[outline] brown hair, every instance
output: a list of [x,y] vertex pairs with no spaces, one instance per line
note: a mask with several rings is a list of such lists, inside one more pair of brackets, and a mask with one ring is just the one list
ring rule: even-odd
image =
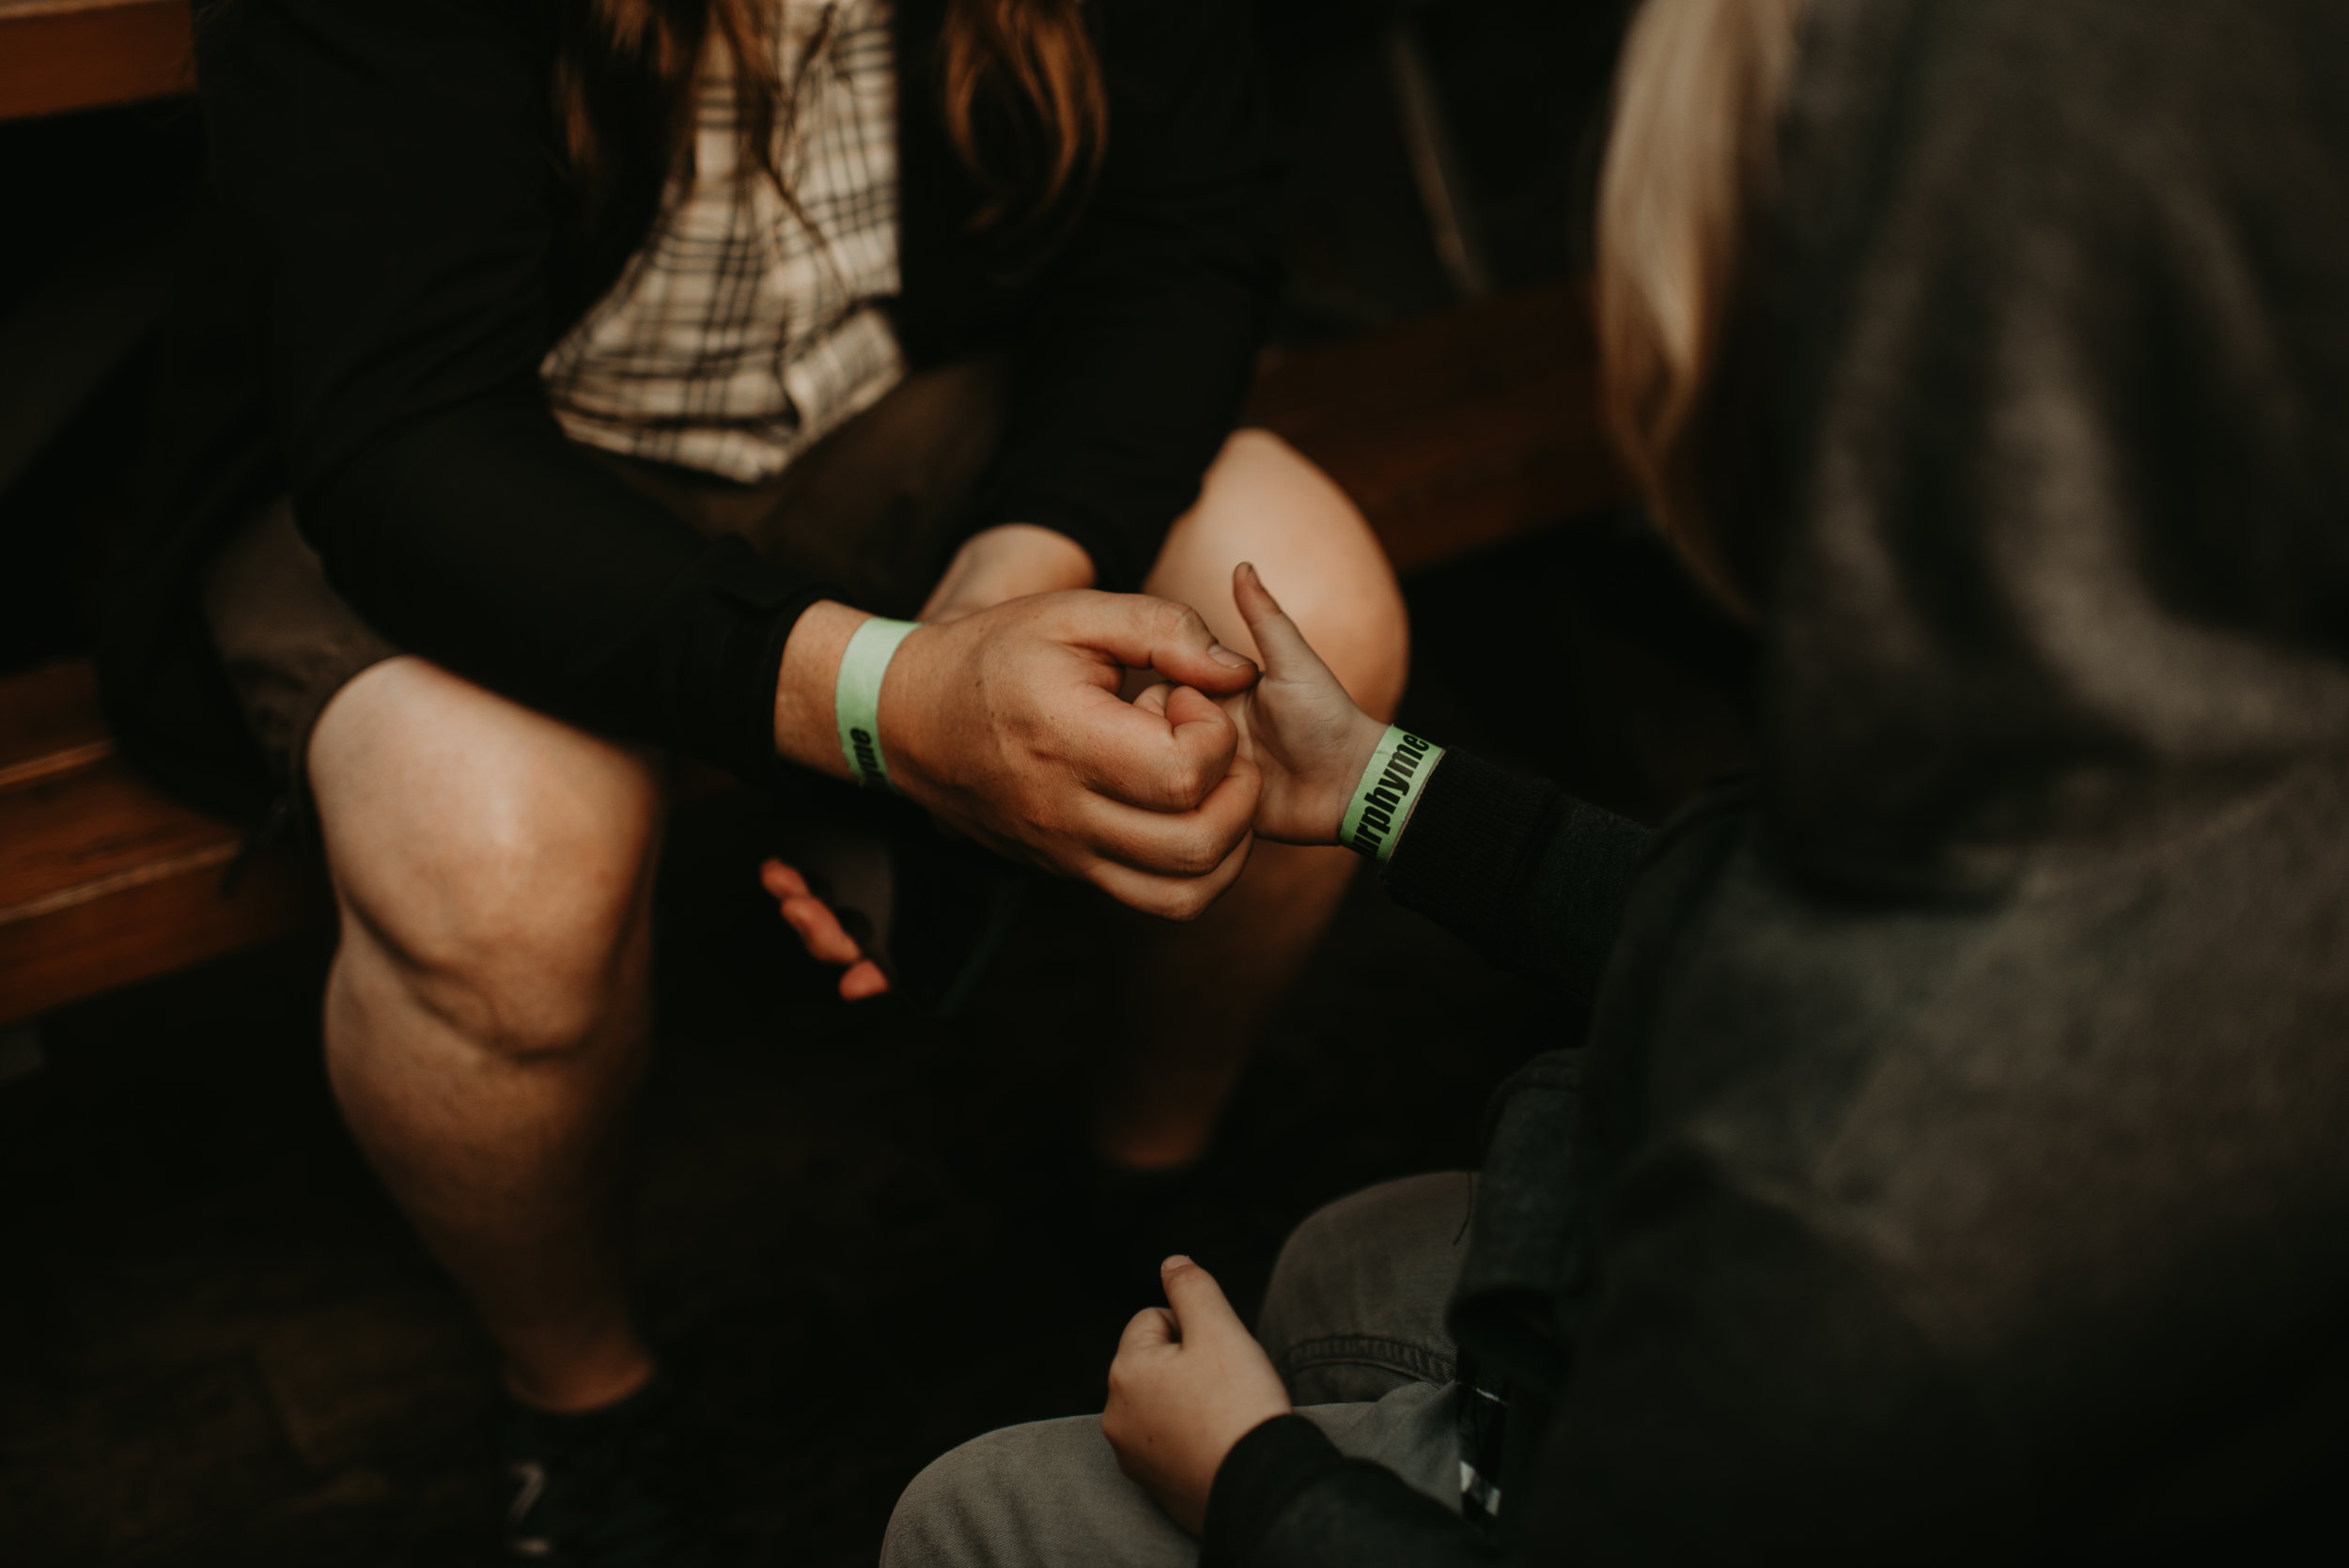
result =
[[[741,168],[764,176],[790,196],[774,157],[779,132],[787,133],[792,106],[770,37],[771,0],[583,0],[564,8],[569,24],[557,57],[554,98],[558,132],[575,180],[591,207],[611,189],[619,161],[655,149],[664,158],[684,144],[698,73],[713,38],[725,52],[736,83],[742,144]],[[1039,217],[1092,181],[1105,153],[1108,116],[1107,93],[1080,0],[948,0],[940,50],[943,121],[959,157],[993,194],[979,221]],[[981,129],[1003,111],[1024,132],[1018,151],[1040,151],[1041,158],[1014,160]]]
[[1618,76],[1616,109],[1599,191],[1596,291],[1603,404],[1611,431],[1666,534],[1705,585],[1732,607],[1750,609],[1705,493],[1706,440],[1748,230],[1774,181],[1776,129],[1804,0],[1647,0],[1631,25]]

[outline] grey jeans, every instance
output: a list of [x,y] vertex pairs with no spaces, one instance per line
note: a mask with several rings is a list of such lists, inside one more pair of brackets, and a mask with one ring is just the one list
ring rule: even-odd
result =
[[[1298,1405],[1346,1453],[1384,1464],[1415,1487],[1456,1509],[1460,1505],[1455,1351],[1442,1320],[1464,1257],[1476,1178],[1451,1172],[1391,1182],[1330,1204],[1307,1219],[1287,1241],[1276,1265],[1257,1333]],[[1004,1428],[964,1444],[930,1465],[910,1483],[894,1512],[882,1550],[883,1568],[1190,1568],[1199,1545],[1119,1470],[1095,1415]]]

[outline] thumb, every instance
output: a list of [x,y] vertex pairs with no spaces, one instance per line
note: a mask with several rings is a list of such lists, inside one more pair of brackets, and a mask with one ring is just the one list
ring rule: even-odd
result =
[[1322,660],[1264,585],[1252,564],[1244,562],[1234,568],[1234,598],[1263,657],[1267,677],[1286,681],[1335,680]]
[[1087,593],[1066,596],[1061,634],[1066,641],[1091,649],[1129,669],[1152,669],[1174,683],[1218,695],[1232,695],[1250,687],[1257,676],[1256,666],[1245,657],[1220,644],[1197,612],[1184,605],[1145,596]]
[[1207,1271],[1184,1255],[1169,1257],[1161,1266],[1161,1281],[1185,1343],[1195,1343],[1206,1338],[1234,1334],[1245,1336],[1246,1332],[1217,1281]]

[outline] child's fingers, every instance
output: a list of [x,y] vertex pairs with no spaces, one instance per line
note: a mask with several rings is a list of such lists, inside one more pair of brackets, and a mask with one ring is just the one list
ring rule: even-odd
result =
[[1144,1308],[1131,1319],[1122,1333],[1118,1352],[1120,1356],[1165,1346],[1177,1342],[1175,1317],[1167,1308]]
[[1219,721],[1226,717],[1225,706],[1188,685],[1155,688],[1145,697],[1159,692],[1159,710],[1174,725]]
[[1295,679],[1323,671],[1322,661],[1264,585],[1252,564],[1242,562],[1234,570],[1234,598],[1256,642],[1268,676]]
[[1213,1335],[1236,1333],[1245,1336],[1246,1331],[1213,1276],[1187,1256],[1169,1257],[1161,1265],[1161,1281],[1177,1324],[1177,1330],[1187,1343]]
[[778,901],[780,912],[811,956],[820,962],[848,966],[839,984],[840,994],[847,1001],[858,1001],[888,992],[889,982],[878,966],[863,956],[860,946],[848,936],[834,910],[813,895],[801,875],[782,861],[770,858],[759,868],[762,884]]
[[885,994],[890,988],[889,981],[878,966],[869,959],[859,959],[845,971],[839,983],[839,993],[845,1001],[857,1001]]
[[833,910],[820,901],[807,895],[784,898],[779,906],[782,916],[799,937],[810,955],[821,963],[852,965],[863,957],[860,948],[847,934]]

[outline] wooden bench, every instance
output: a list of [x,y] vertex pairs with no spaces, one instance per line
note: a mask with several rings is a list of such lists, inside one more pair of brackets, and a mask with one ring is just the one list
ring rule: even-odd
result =
[[170,800],[130,771],[104,732],[87,663],[56,663],[0,684],[0,1025],[20,1020],[77,1000],[270,939],[323,918],[332,907],[316,870],[286,850],[256,855],[241,871],[233,896],[224,896],[225,879],[246,842],[240,829]]

